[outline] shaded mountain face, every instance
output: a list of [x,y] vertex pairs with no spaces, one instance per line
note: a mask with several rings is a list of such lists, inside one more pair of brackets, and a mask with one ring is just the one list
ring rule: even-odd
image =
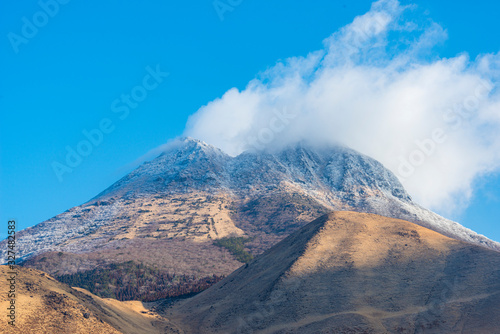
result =
[[369,214],[350,212],[335,212],[319,218],[288,237],[208,290],[165,310],[171,320],[186,333],[487,333],[498,333],[500,326],[500,253],[468,243],[452,239],[410,222]]
[[[276,152],[247,152],[233,158],[214,147],[190,138],[174,142],[159,157],[142,165],[87,203],[73,208],[49,220],[18,233],[24,264],[58,276],[84,274],[96,268],[109,268],[113,264],[123,264],[131,261],[145,265],[149,271],[160,270],[159,275],[181,274],[185,289],[173,289],[171,297],[181,292],[199,291],[203,281],[229,274],[241,265],[241,260],[261,253],[315,218],[334,210],[346,210],[375,213],[390,217],[405,219],[453,238],[500,250],[499,244],[423,208],[413,202],[395,176],[378,162],[353,150],[338,146],[312,147],[302,143]],[[145,291],[165,291],[166,286],[176,286],[179,278],[173,278],[171,282],[158,283],[154,280],[143,282],[143,290],[136,293],[142,296]],[[123,277],[130,285],[136,284],[133,277]],[[65,277],[70,281],[78,281],[81,277]]]

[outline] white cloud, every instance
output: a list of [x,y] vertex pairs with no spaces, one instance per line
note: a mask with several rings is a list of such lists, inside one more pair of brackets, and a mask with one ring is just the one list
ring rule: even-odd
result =
[[409,19],[415,8],[401,6],[397,0],[381,0],[373,4],[371,10],[324,40],[324,48],[303,57],[295,57],[279,63],[250,82],[242,92],[233,87],[221,97],[200,108],[189,120],[185,134],[208,142],[235,156],[245,149],[273,148],[302,140],[317,142],[342,143],[379,160],[398,175],[414,199],[429,208],[445,212],[466,204],[472,193],[472,183],[479,176],[500,168],[500,92],[495,87],[500,76],[500,54],[485,54],[471,61],[466,53],[448,59],[437,57],[432,48],[446,39],[446,31],[439,25],[427,20]]

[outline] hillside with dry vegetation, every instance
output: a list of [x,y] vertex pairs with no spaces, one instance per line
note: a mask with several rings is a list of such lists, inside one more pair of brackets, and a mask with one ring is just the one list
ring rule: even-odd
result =
[[[67,285],[59,282],[46,273],[36,270],[17,266],[12,270],[7,266],[0,266],[0,291],[8,291],[7,281],[8,273],[13,271],[17,272],[15,283],[15,300],[16,310],[15,327],[10,326],[5,319],[0,322],[0,333],[29,334],[53,334],[57,333],[92,334],[145,334],[164,333],[168,320],[149,310],[153,305],[146,304],[138,301],[128,302],[122,302],[112,299],[102,299],[82,289],[74,289]],[[6,310],[11,300],[3,292],[0,296],[0,309]]]
[[500,328],[500,253],[468,243],[452,239],[413,223],[376,215],[351,212],[335,212],[318,219],[307,225],[206,291],[165,309],[164,313],[186,333],[373,333],[498,333]]

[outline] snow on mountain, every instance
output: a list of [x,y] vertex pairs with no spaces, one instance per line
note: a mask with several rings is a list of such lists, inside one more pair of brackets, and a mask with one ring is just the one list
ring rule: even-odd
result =
[[[418,224],[453,238],[470,242],[500,251],[500,244],[440,216],[414,203],[395,175],[375,160],[346,147],[338,146],[313,147],[303,143],[273,152],[245,152],[233,158],[217,148],[192,138],[184,138],[171,143],[164,153],[151,161],[146,162],[111,186],[86,204],[71,209],[47,221],[20,232],[18,237],[23,245],[20,256],[27,257],[50,250],[63,250],[67,252],[91,251],[94,246],[102,245],[123,233],[115,225],[125,229],[140,221],[154,223],[161,219],[165,220],[165,230],[174,228],[180,216],[177,211],[165,211],[162,218],[152,213],[139,219],[127,212],[136,210],[143,200],[152,205],[154,198],[161,198],[166,203],[191,194],[200,194],[208,199],[205,203],[214,203],[212,197],[220,201],[219,214],[222,218],[207,228],[189,227],[198,237],[204,233],[208,239],[228,234],[216,231],[233,231],[238,234],[261,235],[253,244],[262,243],[260,251],[307,223],[318,214],[334,210],[347,210],[379,214],[384,216],[402,219]],[[200,225],[214,215],[214,210],[198,218]],[[192,197],[183,205],[188,207],[191,203]]]
[[326,206],[336,210],[349,209],[362,212],[375,213],[414,222],[450,237],[478,244],[500,250],[500,244],[492,241],[457,223],[444,218],[420,206],[414,202],[394,174],[377,161],[348,148],[340,146],[313,147],[303,143],[289,147],[277,152],[245,152],[232,158],[217,148],[192,138],[184,138],[172,145],[170,149],[155,159],[142,165],[100,195],[105,197],[116,195],[140,196],[145,193],[157,193],[188,192],[192,189],[215,192],[228,192],[242,196],[275,190],[285,184],[299,190]]

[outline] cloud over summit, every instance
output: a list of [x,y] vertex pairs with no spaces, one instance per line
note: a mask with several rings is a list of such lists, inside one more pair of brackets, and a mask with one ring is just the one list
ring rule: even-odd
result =
[[247,149],[276,148],[303,140],[321,143],[341,143],[379,160],[398,176],[415,200],[425,206],[444,212],[466,203],[472,194],[473,183],[481,175],[500,169],[500,94],[497,85],[500,74],[500,54],[485,54],[471,60],[466,52],[451,58],[442,58],[433,51],[434,47],[446,40],[446,30],[422,15],[414,15],[419,10],[411,6],[401,6],[397,0],[382,0],[373,3],[371,10],[323,40],[324,47],[303,57],[293,57],[277,64],[248,83],[243,91],[232,87],[221,97],[200,108],[188,121],[185,134],[203,140],[220,148],[234,156]]

